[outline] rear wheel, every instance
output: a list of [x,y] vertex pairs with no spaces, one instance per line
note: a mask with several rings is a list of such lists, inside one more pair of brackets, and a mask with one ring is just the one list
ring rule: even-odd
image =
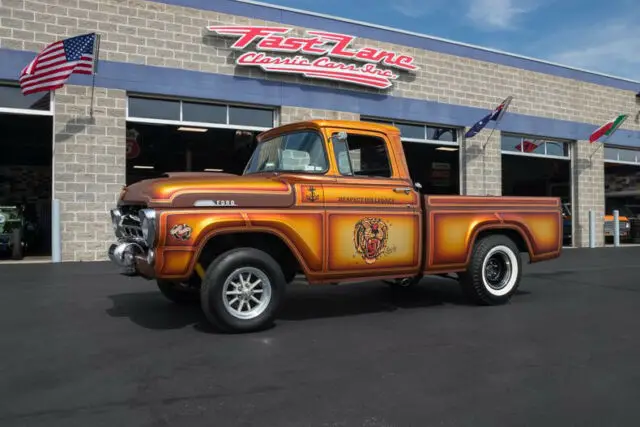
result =
[[226,252],[217,257],[208,267],[201,288],[201,306],[207,318],[212,325],[225,332],[250,332],[264,329],[272,325],[284,296],[286,284],[286,279],[279,264],[268,254],[260,250],[252,248],[238,248]]
[[491,235],[478,240],[474,246],[468,269],[465,273],[460,274],[460,283],[464,293],[477,303],[483,305],[498,305],[507,303],[515,293],[519,285],[522,273],[520,253],[516,245],[509,237],[501,235]]

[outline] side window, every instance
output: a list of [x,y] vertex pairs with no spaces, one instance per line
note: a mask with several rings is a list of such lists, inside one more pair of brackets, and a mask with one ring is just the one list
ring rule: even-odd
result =
[[348,175],[378,177],[391,177],[392,173],[391,169],[385,141],[381,138],[375,136],[355,134],[349,133],[345,142],[338,142],[333,145],[339,172],[343,175]]

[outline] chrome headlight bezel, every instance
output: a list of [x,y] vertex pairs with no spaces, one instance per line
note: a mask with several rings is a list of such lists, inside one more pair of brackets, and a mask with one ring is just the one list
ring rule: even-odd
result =
[[120,237],[120,227],[122,220],[122,214],[120,210],[121,209],[116,208],[111,210],[110,209],[110,213],[112,224],[113,230],[116,235],[116,237]]
[[156,223],[156,214],[155,210],[151,209],[143,209],[139,211],[140,224],[143,238],[149,248],[153,247],[156,239],[157,228]]

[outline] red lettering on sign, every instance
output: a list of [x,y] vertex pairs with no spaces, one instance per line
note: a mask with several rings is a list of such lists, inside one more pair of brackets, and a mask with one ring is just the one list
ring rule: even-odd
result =
[[[247,26],[210,26],[209,31],[222,35],[240,37],[230,47],[234,49],[246,49],[251,43],[256,42],[256,50],[261,52],[246,52],[237,59],[237,64],[259,66],[266,71],[301,74],[307,77],[349,82],[377,88],[386,88],[392,85],[390,80],[399,78],[391,71],[378,68],[377,64],[409,71],[413,71],[418,69],[412,56],[395,53],[391,51],[369,47],[357,49],[350,46],[356,37],[342,34],[319,31],[306,31],[311,37],[285,37],[292,29],[283,27]],[[312,61],[298,55],[294,57],[270,56],[263,53],[269,51],[283,53],[299,53],[322,57]],[[332,60],[331,58],[346,59],[368,63],[361,66]]]

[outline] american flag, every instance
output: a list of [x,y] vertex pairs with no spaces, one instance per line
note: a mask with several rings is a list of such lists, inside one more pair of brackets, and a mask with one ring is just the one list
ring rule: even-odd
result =
[[95,70],[94,51],[98,36],[94,33],[76,36],[55,42],[45,47],[21,72],[19,82],[24,96],[35,92],[52,91],[62,87],[73,73],[92,75]]

